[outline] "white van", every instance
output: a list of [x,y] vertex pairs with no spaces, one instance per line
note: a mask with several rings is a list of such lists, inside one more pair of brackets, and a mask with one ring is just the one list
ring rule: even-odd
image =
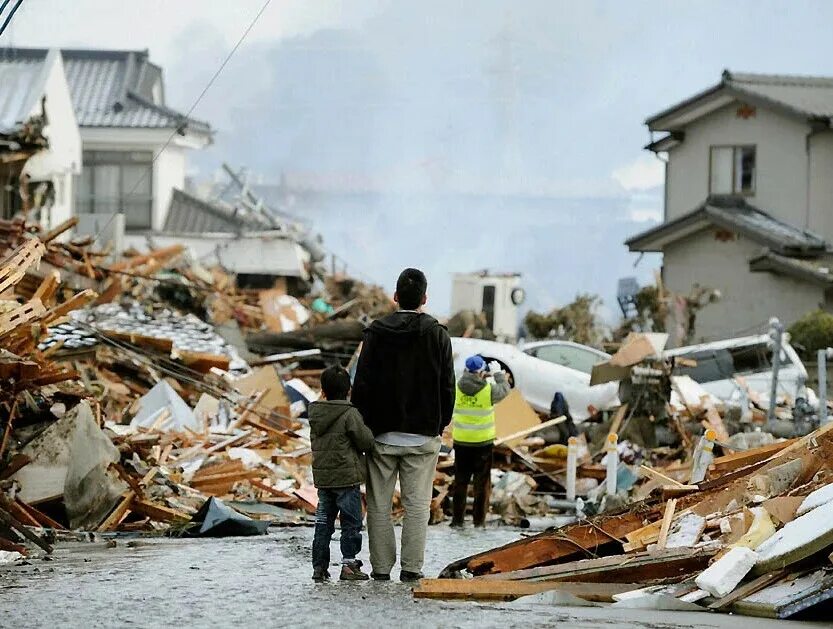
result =
[[[688,375],[705,389],[722,400],[735,402],[740,400],[741,392],[734,380],[734,376],[742,376],[749,388],[768,401],[771,388],[773,351],[771,338],[767,335],[758,335],[724,340],[672,349],[665,352],[666,357],[681,357],[697,361],[697,367],[677,367],[675,373]],[[785,339],[782,343],[778,383],[778,396],[785,395],[793,399],[807,396],[804,387],[807,380],[806,369],[792,346]]]

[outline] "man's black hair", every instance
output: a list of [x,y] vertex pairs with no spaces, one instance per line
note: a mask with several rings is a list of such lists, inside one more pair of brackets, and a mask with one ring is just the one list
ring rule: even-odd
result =
[[347,371],[337,364],[324,370],[321,375],[321,384],[322,390],[327,400],[346,400],[351,387],[350,377]]
[[427,279],[423,272],[414,268],[406,268],[400,275],[397,281],[396,290],[399,304],[402,309],[409,310],[417,310],[422,304],[427,288]]

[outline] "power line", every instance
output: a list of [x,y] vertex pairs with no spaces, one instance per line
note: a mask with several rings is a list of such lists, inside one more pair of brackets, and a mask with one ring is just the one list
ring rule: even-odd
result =
[[[0,27],[0,36],[1,36],[11,21],[14,15],[18,9],[21,5],[23,0],[18,0],[14,6],[9,13],[6,19]],[[10,0],[4,0],[2,7],[0,7],[0,14],[4,10]]]
[[[266,0],[263,5],[222,62],[192,105],[184,116],[187,120],[193,112],[207,92],[212,86],[227,64],[243,42],[271,2],[271,0]],[[180,127],[176,127],[153,158],[141,177],[136,181],[126,196],[132,195],[141,183],[143,183],[151,172],[155,162],[168,146],[173,139],[180,131]],[[114,213],[94,237],[97,238],[109,225],[116,215]],[[18,5],[19,3],[23,0],[18,0]]]

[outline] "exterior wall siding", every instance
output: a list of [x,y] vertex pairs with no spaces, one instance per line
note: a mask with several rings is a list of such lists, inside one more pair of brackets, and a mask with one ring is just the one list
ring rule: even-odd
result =
[[833,130],[811,135],[809,141],[811,158],[810,163],[809,192],[809,230],[818,234],[829,242],[833,244]]
[[690,124],[687,128],[684,142],[670,151],[667,180],[666,220],[672,220],[691,211],[705,200],[709,193],[709,163],[711,146],[728,145],[756,145],[756,177],[755,194],[747,197],[749,202],[779,219],[800,228],[806,228],[808,200],[808,167],[807,136],[810,131],[808,124],[758,106],[754,116],[747,119],[736,116],[738,104],[734,103]]
[[774,316],[788,326],[808,312],[825,305],[825,291],[817,285],[770,273],[749,271],[748,260],[760,251],[760,246],[740,236],[734,241],[717,240],[714,230],[708,229],[693,235],[668,247],[664,254],[663,278],[666,287],[675,293],[688,295],[695,283],[721,292],[721,300],[704,307],[697,315],[694,342],[703,342],[758,332],[766,327],[767,321]]

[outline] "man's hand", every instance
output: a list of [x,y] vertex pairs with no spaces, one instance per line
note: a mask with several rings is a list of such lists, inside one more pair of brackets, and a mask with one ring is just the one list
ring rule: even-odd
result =
[[498,361],[491,361],[488,365],[489,371],[492,376],[498,373],[502,373],[502,367]]

